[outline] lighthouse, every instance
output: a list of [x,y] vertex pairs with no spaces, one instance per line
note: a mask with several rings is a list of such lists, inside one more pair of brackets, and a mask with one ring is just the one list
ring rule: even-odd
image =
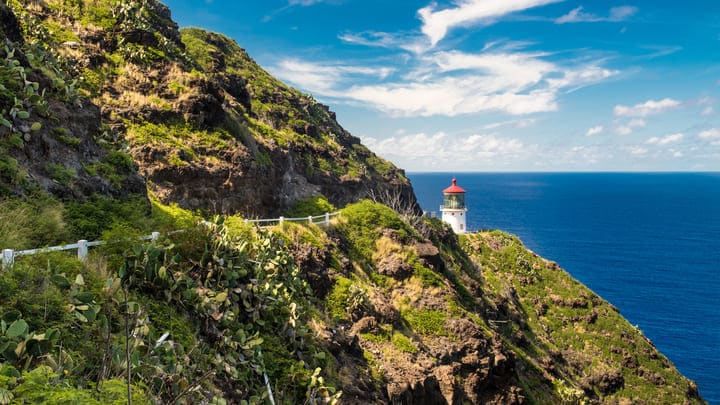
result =
[[454,232],[459,234],[467,232],[466,223],[466,215],[467,209],[465,205],[465,190],[458,186],[456,178],[453,178],[451,186],[443,190],[443,205],[440,206],[440,210],[442,214],[442,220],[450,225]]

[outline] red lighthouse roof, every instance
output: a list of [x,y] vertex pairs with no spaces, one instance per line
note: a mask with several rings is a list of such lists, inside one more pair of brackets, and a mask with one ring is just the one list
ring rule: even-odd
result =
[[452,185],[449,187],[443,190],[443,193],[465,193],[465,190],[458,186],[457,187],[457,182],[456,178],[452,178]]

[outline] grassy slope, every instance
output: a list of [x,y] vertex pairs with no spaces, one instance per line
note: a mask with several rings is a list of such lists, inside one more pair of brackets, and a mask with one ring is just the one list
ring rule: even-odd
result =
[[[440,238],[444,226],[432,221],[417,229],[430,234],[447,265],[442,272],[431,268],[416,255],[420,234],[387,207],[366,201],[349,206],[328,231],[314,226],[287,224],[269,234],[246,228],[239,217],[227,217],[222,226],[205,226],[163,238],[158,245],[139,245],[129,239],[96,251],[82,264],[70,254],[37,255],[20,259],[12,270],[0,273],[0,314],[4,320],[0,341],[0,398],[7,393],[22,401],[41,395],[102,401],[102,394],[119,400],[125,369],[125,341],[130,343],[133,385],[138,396],[179,402],[260,400],[268,393],[262,379],[263,370],[269,375],[276,398],[293,403],[307,397],[332,398],[337,386],[349,391],[362,380],[378,394],[400,377],[424,380],[422,364],[434,364],[442,351],[463,346],[467,338],[453,326],[469,320],[487,341],[501,340],[505,349],[516,353],[521,365],[512,379],[518,381],[530,403],[582,402],[586,400],[683,403],[689,382],[609,305],[560,269],[527,251],[516,238],[498,231],[461,237],[461,249],[453,239]],[[109,240],[146,233],[151,229],[192,228],[193,214],[154,202],[149,213],[132,216],[133,203],[116,204],[114,218],[103,219],[104,212],[54,205],[63,214],[53,226],[70,230],[104,221],[110,229],[102,235]],[[364,359],[349,362],[346,354],[331,351],[327,333],[374,313],[379,328],[359,332]],[[407,265],[404,277],[378,273],[393,256]],[[306,269],[328,273],[330,283],[321,296]],[[307,268],[297,265],[290,253],[307,252],[324,257]],[[625,384],[605,391],[603,373],[617,370]],[[454,377],[459,387],[475,370],[465,368]],[[102,380],[114,393],[84,389]],[[170,332],[169,340],[152,350],[163,332]],[[132,338],[124,338],[126,307]]]
[[689,383],[637,328],[629,324],[612,305],[603,300],[560,268],[528,251],[516,237],[497,231],[469,235],[462,238],[463,248],[482,269],[485,282],[485,293],[491,301],[511,308],[507,313],[516,314],[518,321],[512,315],[498,321],[512,320],[501,324],[501,331],[515,351],[531,365],[523,376],[524,388],[542,398],[547,387],[538,384],[538,374],[546,374],[547,364],[553,364],[554,377],[565,381],[565,385],[557,388],[568,397],[582,394],[575,387],[585,389],[593,395],[604,396],[596,387],[593,392],[590,386],[592,382],[602,382],[602,376],[622,377],[623,385],[605,399],[623,399],[638,403],[683,403]]

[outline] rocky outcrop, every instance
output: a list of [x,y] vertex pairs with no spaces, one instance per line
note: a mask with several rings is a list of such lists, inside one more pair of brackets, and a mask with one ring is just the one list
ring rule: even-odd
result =
[[[102,136],[100,109],[89,100],[74,94],[74,89],[64,82],[59,72],[56,77],[50,77],[36,66],[31,64],[22,47],[25,42],[15,14],[6,5],[0,5],[1,35],[8,41],[6,50],[0,51],[4,60],[3,71],[5,75],[4,92],[15,91],[14,97],[4,94],[0,101],[0,105],[6,125],[0,126],[0,139],[3,145],[0,149],[2,164],[0,188],[4,194],[26,195],[40,188],[62,199],[81,200],[92,195],[118,197],[130,194],[146,194],[145,181],[139,176],[130,156],[114,149],[101,146]],[[33,60],[48,58],[51,68],[55,66],[51,55],[45,55],[42,50],[34,49]]]
[[[323,195],[337,207],[389,189],[399,193],[409,208],[419,210],[411,185],[401,170],[373,154],[337,123],[334,113],[311,97],[283,84],[262,69],[233,41],[224,36],[197,29],[179,30],[167,7],[155,0],[123,3],[101,20],[92,21],[98,14],[81,10],[82,17],[67,3],[52,9],[42,2],[22,12],[40,26],[52,15],[54,25],[60,23],[77,41],[50,44],[69,64],[70,70],[83,78],[79,83],[101,109],[102,121],[110,138],[119,143],[127,143],[141,175],[148,181],[148,187],[166,203],[173,202],[185,208],[223,214],[239,213],[248,217],[280,215],[297,201],[312,196]],[[147,136],[147,128],[153,124],[162,128]],[[52,42],[52,37],[34,39]],[[8,29],[9,37],[16,34]]]

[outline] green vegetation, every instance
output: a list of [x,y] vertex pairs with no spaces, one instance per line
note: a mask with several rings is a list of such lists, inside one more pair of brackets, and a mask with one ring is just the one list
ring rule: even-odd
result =
[[407,353],[415,353],[419,350],[408,337],[397,331],[394,331],[392,335],[391,342],[397,349]]
[[383,229],[391,229],[396,230],[401,237],[405,237],[413,232],[393,210],[384,205],[367,200],[363,200],[358,203],[350,205],[342,210],[342,215],[343,223],[340,225],[341,229],[350,241],[353,247],[361,257],[369,261],[375,246],[375,240],[379,238]]
[[445,326],[445,320],[449,317],[444,311],[427,309],[428,310],[418,310],[413,308],[409,308],[401,312],[402,316],[408,323],[412,330],[422,334],[429,334],[439,336],[448,335]]
[[34,195],[26,199],[10,199],[0,200],[0,248],[25,249],[50,245],[66,241],[70,234],[64,218],[64,207],[58,202],[50,198],[39,195]]
[[230,147],[237,142],[226,130],[218,129],[211,131],[194,129],[188,125],[175,125],[155,124],[147,122],[146,123],[133,125],[128,128],[126,137],[131,145],[153,145],[166,151],[166,160],[170,165],[183,166],[193,162],[201,163],[213,158],[223,150]]
[[[528,342],[515,349],[522,358],[534,365],[524,377],[530,395],[542,398],[546,388],[534,382],[541,367],[536,360],[561,349],[572,363],[572,368],[562,368],[569,375],[564,383],[556,383],[556,395],[562,398],[586,398],[587,394],[576,388],[579,384],[588,384],[609,375],[623,384],[609,388],[600,384],[593,389],[592,395],[630,399],[634,402],[652,402],[662,397],[673,403],[684,401],[684,391],[678,388],[687,384],[665,357],[656,355],[651,343],[612,307],[555,265],[533,255],[523,247],[517,237],[498,231],[490,231],[461,238],[463,248],[484,270],[487,296],[505,311],[521,313],[528,325],[513,322],[504,324],[500,330],[510,342],[521,333]],[[511,287],[516,293],[508,293]]]
[[61,164],[51,163],[47,163],[45,166],[45,170],[49,177],[54,180],[61,184],[65,185],[69,185],[76,176],[75,171]]
[[[151,397],[167,402],[200,400],[217,391],[213,386],[234,384],[246,398],[256,401],[268,394],[261,377],[265,371],[276,386],[275,398],[293,402],[309,397],[332,402],[337,397],[332,384],[321,375],[323,367],[333,367],[319,351],[306,324],[310,303],[310,292],[287,250],[280,247],[275,235],[262,233],[241,239],[230,236],[221,219],[148,245],[129,242],[97,250],[84,263],[63,252],[18,258],[12,268],[0,273],[0,314],[3,320],[0,332],[0,368],[13,375],[0,381],[0,394],[22,401],[56,401],[60,397],[75,403],[113,403],[126,398],[127,384],[122,378],[130,370],[134,402],[147,403]],[[118,202],[99,198],[68,209],[73,229],[91,231],[89,225],[96,221],[107,239],[141,233],[144,222],[185,224],[194,216],[188,212],[153,201],[153,212],[148,216],[138,209],[141,201]],[[222,329],[224,338],[211,344],[204,338]],[[297,339],[278,339],[278,331],[292,335]],[[206,370],[218,368],[218,373],[208,380]],[[12,213],[28,208],[18,201]],[[165,332],[171,333],[167,341],[156,343]],[[86,390],[88,381],[103,388]],[[295,353],[311,361],[293,360]],[[12,370],[28,370],[26,375]],[[40,383],[49,385],[41,391]]]
[[368,305],[366,295],[362,287],[358,287],[358,283],[344,277],[339,277],[335,280],[335,284],[331,292],[326,298],[326,308],[329,315],[335,320],[350,320],[354,313],[366,309]]
[[288,210],[286,215],[289,217],[298,217],[317,216],[326,213],[332,213],[337,209],[323,196],[312,196],[295,202],[293,206]]

